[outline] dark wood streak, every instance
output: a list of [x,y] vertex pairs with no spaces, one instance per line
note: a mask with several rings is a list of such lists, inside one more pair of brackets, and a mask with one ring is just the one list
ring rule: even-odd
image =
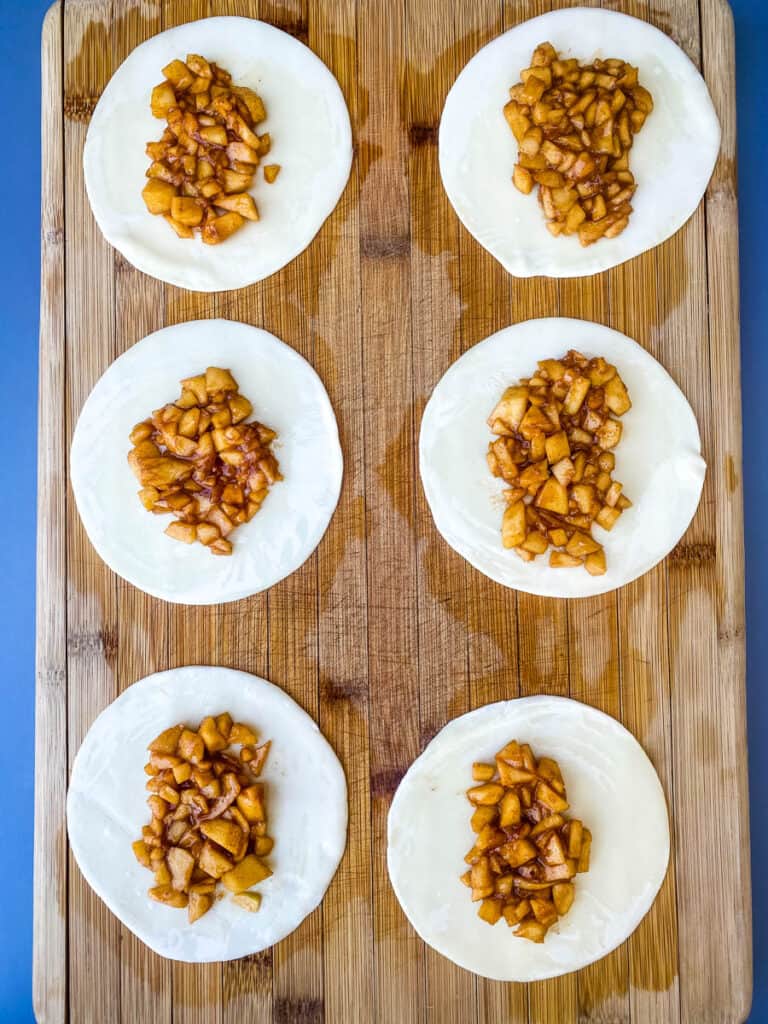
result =
[[716,544],[709,542],[699,542],[691,543],[683,541],[676,545],[670,554],[670,560],[674,563],[683,563],[687,565],[698,565],[713,562],[717,556]]
[[371,775],[371,796],[375,799],[390,799],[394,794],[405,773],[405,770],[395,769],[383,769],[376,772]]
[[436,145],[438,140],[438,124],[433,124],[413,123],[409,129],[409,137],[411,144],[415,146],[428,145]]
[[410,253],[410,238],[406,235],[398,235],[387,237],[382,237],[363,235],[360,242],[360,253],[362,258],[372,260],[387,260],[407,257]]
[[300,16],[292,17],[290,12],[286,12],[285,17],[277,18],[273,18],[267,17],[262,19],[267,23],[287,33],[308,45],[309,33],[308,20]]
[[300,999],[281,998],[274,1001],[273,1006],[273,1024],[320,1024],[324,1019],[324,1004],[322,1000],[298,998]]
[[100,96],[65,96],[63,103],[64,116],[69,120],[84,123],[89,123]]
[[95,632],[70,634],[67,641],[67,650],[70,657],[87,654],[87,655],[102,654],[108,662],[116,656],[118,648],[118,636],[116,630],[110,628],[106,628]]

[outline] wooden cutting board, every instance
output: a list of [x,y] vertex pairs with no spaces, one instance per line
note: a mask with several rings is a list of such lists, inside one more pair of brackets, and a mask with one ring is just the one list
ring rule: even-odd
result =
[[[461,227],[440,184],[435,138],[443,101],[458,72],[476,50],[505,29],[554,5],[534,0],[142,0],[69,0],[50,9],[43,31],[43,193],[40,397],[34,1006],[40,1022],[350,1022],[475,1022],[695,1024],[744,1020],[751,1000],[751,937],[745,721],[743,563],[733,25],[726,0],[619,0],[609,6],[646,18],[671,35],[703,70],[724,128],[722,152],[704,202],[683,230],[657,249],[605,274],[582,280],[512,279]],[[159,959],[121,925],[87,887],[66,847],[65,798],[69,766],[94,717],[124,689],[149,672],[190,663],[221,664],[262,674],[283,687],[316,718],[346,767],[350,793],[349,849],[321,908],[274,949],[224,965],[189,966]],[[488,701],[535,693],[568,694],[619,717],[647,749],[666,789],[674,835],[673,866],[651,912],[623,947],[580,973],[526,986],[480,980],[425,947],[407,924],[388,882],[385,860],[386,814],[398,780],[428,740],[451,718]],[[463,351],[512,321],[557,314],[597,320],[637,338],[671,372],[697,412],[709,469],[699,512],[683,540],[659,567],[618,592],[580,602],[543,599],[502,589],[473,570],[435,533],[417,475],[416,444],[422,408],[440,376]],[[343,495],[328,532],[310,561],[268,593],[218,608],[173,607],[144,595],[113,575],[94,553],[81,526],[67,481],[68,442],[83,401],[106,366],[140,338],[166,324],[211,315],[238,319],[270,329],[311,360],[329,390],[339,421],[346,462]],[[191,294],[144,277],[106,244],[92,218],[84,190],[81,157],[89,116],[112,72],[137,44],[168,26],[212,14],[260,16],[307,42],[335,73],[349,104],[356,141],[356,161],[343,199],[311,246],[279,274],[246,290],[214,295]]]

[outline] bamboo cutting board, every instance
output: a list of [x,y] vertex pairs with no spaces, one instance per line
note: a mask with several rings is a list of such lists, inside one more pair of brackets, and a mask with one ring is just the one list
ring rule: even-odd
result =
[[[724,128],[722,152],[705,201],[685,228],[659,248],[605,274],[582,280],[513,279],[460,227],[439,181],[436,136],[444,97],[460,69],[479,47],[508,27],[553,6],[544,0],[69,0],[50,9],[43,31],[43,194],[40,398],[34,1008],[40,1021],[200,1024],[317,1022],[603,1024],[703,1024],[744,1020],[751,994],[751,938],[745,723],[743,566],[733,28],[726,0],[620,0],[609,5],[650,21],[671,35],[703,70]],[[67,850],[64,807],[68,768],[93,718],[126,687],[151,672],[190,663],[221,664],[262,674],[286,689],[318,722],[345,765],[350,791],[350,833],[346,856],[321,908],[274,949],[224,965],[189,966],[159,959],[121,926],[86,885]],[[578,974],[526,986],[478,980],[422,945],[406,922],[388,882],[385,860],[386,814],[398,780],[429,739],[451,718],[485,702],[531,693],[569,694],[620,718],[645,746],[665,786],[673,826],[672,868],[651,912],[624,946]],[[416,443],[423,406],[442,373],[465,349],[514,320],[557,314],[601,321],[639,340],[672,374],[697,412],[709,470],[698,514],[679,546],[658,568],[617,592],[583,601],[558,601],[509,592],[478,574],[441,540],[432,524],[417,476]],[[217,608],[171,606],[151,598],[114,576],[96,556],[81,527],[66,478],[71,431],[88,392],[112,360],[151,330],[190,318],[224,316],[264,326],[300,351],[319,370],[336,409],[346,461],[342,501],[317,552],[300,570],[264,595]],[[206,296],[166,287],[135,270],[105,243],[89,213],[80,160],[89,117],[108,78],[135,45],[166,27],[211,14],[260,16],[306,41],[334,72],[350,105],[357,157],[345,196],[312,245],[279,274],[246,290]]]

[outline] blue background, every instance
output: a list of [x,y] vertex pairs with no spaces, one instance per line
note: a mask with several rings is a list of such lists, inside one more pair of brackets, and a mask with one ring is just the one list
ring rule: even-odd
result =
[[[0,251],[0,279],[5,296],[0,343],[4,405],[5,500],[2,513],[2,586],[0,590],[0,704],[8,733],[0,745],[0,776],[4,781],[3,836],[0,846],[0,877],[5,880],[0,929],[0,1021],[32,1022],[31,995],[32,928],[34,615],[36,441],[32,433],[37,403],[39,251],[39,59],[41,23],[49,0],[0,0],[0,80],[6,100],[2,116],[7,152],[24,156],[13,160],[3,176],[8,195],[3,204],[1,233],[7,240]],[[748,696],[751,804],[759,810],[752,818],[755,977],[752,1022],[768,1022],[768,873],[762,868],[768,861],[768,748],[768,694],[762,690],[768,656],[768,555],[765,524],[768,513],[768,426],[763,418],[768,365],[765,325],[768,321],[768,184],[768,123],[764,64],[768,47],[768,4],[763,0],[733,0],[737,46],[743,403],[745,431],[744,460],[747,572]]]

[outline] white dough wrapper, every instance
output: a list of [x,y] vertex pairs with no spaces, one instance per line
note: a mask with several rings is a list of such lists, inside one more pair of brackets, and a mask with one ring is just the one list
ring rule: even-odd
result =
[[[446,541],[483,574],[506,586],[537,595],[565,598],[589,597],[620,587],[651,569],[674,547],[687,528],[698,507],[706,469],[694,412],[666,370],[636,342],[604,325],[568,318],[541,318],[509,326],[471,348],[452,365],[438,383],[424,411],[419,442],[420,474],[435,525]],[[628,389],[633,408],[620,418],[623,428],[613,475],[634,505],[623,513],[610,533],[595,525],[592,534],[606,548],[607,572],[601,576],[590,576],[583,567],[552,569],[548,553],[527,564],[501,544],[501,529],[506,483],[490,474],[486,461],[487,443],[494,439],[486,421],[506,387],[534,374],[538,359],[561,358],[571,347],[588,356],[602,356],[616,366]]]
[[[665,876],[669,855],[669,827],[664,792],[651,762],[633,736],[617,721],[594,708],[566,698],[537,696],[490,704],[450,721],[406,772],[393,800],[388,819],[388,870],[400,906],[423,941],[464,969],[495,980],[525,982],[558,976],[593,963],[621,944],[635,929],[650,908]],[[536,756],[551,756],[559,762],[566,784],[571,816],[582,819],[593,835],[590,870],[575,877],[576,896],[571,910],[550,929],[542,945],[515,936],[503,920],[493,927],[480,919],[460,876],[467,869],[463,858],[475,840],[470,827],[471,806],[464,793],[472,786],[472,761],[492,761],[494,754],[513,738],[530,744]]]
[[[446,99],[439,130],[439,162],[443,183],[454,209],[470,233],[514,276],[579,277],[601,272],[658,245],[677,231],[691,216],[705,192],[720,148],[720,126],[706,84],[689,58],[670,38],[647,22],[610,10],[577,7],[549,12],[514,27],[481,49],[462,70]],[[554,238],[549,232],[535,192],[526,197],[510,181],[519,148],[502,112],[512,86],[520,80],[520,71],[529,66],[535,46],[547,40],[566,58],[574,57],[584,64],[597,57],[622,59],[639,68],[640,83],[652,93],[655,108],[634,140],[629,163],[638,185],[628,226],[620,235],[582,248],[577,236]]]
[[[322,382],[310,364],[294,350],[264,330],[234,321],[212,319],[187,322],[163,329],[144,338],[111,364],[85,402],[74,432],[70,461],[70,477],[80,517],[94,548],[111,569],[143,591],[168,601],[196,605],[233,601],[265,590],[297,569],[311,555],[324,534],[337,503],[342,482],[343,462],[334,412]],[[137,496],[139,484],[127,462],[132,427],[180,395],[180,379],[203,372],[209,365],[230,368],[243,395],[253,403],[253,417],[278,432],[273,447],[285,479],[273,485],[258,514],[232,534],[233,554],[226,557],[214,556],[200,543],[186,545],[163,534],[173,517],[148,513]]]
[[[67,800],[67,824],[71,850],[86,881],[120,921],[156,953],[178,961],[207,962],[236,959],[274,945],[295,929],[321,902],[344,852],[347,832],[347,786],[341,763],[311,717],[277,686],[248,673],[216,667],[192,666],[154,674],[133,684],[99,715],[84,738],[73,765]],[[152,874],[135,859],[131,846],[148,820],[143,766],[148,760],[147,745],[162,730],[180,722],[196,727],[205,716],[226,711],[255,729],[261,741],[273,741],[262,778],[265,783],[270,834],[276,843],[267,861],[274,874],[255,888],[263,896],[260,910],[253,914],[233,904],[227,891],[201,919],[190,925],[185,911],[160,905],[146,894],[153,883]]]
[[[94,216],[105,238],[142,272],[179,287],[203,292],[235,289],[257,282],[281,269],[307,247],[335,207],[347,183],[352,163],[352,133],[347,106],[337,81],[325,64],[299,40],[261,21],[237,17],[211,17],[166,30],[137,46],[119,67],[102,94],[90,122],[84,150],[85,183]],[[175,58],[184,60],[189,52],[200,54],[232,73],[234,84],[253,88],[264,100],[268,117],[256,130],[271,134],[272,150],[256,171],[252,191],[261,215],[258,223],[249,223],[220,245],[205,245],[199,238],[180,240],[162,217],[149,214],[141,195],[150,161],[145,152],[145,143],[159,139],[165,123],[150,114],[151,89],[163,79],[162,68]],[[268,162],[282,165],[275,184],[266,184],[262,167]]]

